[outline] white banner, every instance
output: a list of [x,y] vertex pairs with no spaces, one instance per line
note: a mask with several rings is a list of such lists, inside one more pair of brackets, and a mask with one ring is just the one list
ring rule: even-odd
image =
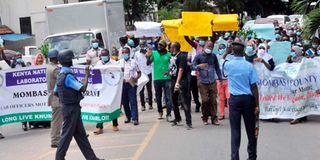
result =
[[260,81],[258,82],[260,103],[260,119],[280,118],[285,119],[294,119],[309,115],[320,115],[320,95],[315,92],[320,89],[320,57],[312,59],[303,59],[301,63],[283,63],[275,67],[274,71],[268,71],[264,65],[260,63],[255,64],[256,69],[259,75]]
[[145,21],[147,22],[135,22],[134,25],[136,29],[135,33],[134,33],[136,38],[147,37],[161,37],[162,33],[160,28],[162,24],[160,23],[155,22],[151,22]]
[[[51,120],[51,108],[47,104],[48,94],[46,82],[46,70],[45,66],[40,66],[36,67],[31,67],[0,71],[0,125],[18,122],[33,121],[42,121]],[[97,66],[91,70],[91,76],[89,80],[89,84],[87,90],[84,94],[85,98],[81,101],[82,111],[82,118],[84,121],[97,123],[110,121],[116,118],[120,115],[120,110],[123,79],[123,74],[120,66]],[[81,81],[84,77],[84,66],[75,66],[73,69],[75,76]]]

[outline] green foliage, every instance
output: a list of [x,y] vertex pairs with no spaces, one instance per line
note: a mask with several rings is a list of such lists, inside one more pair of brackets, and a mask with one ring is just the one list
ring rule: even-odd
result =
[[161,20],[176,19],[180,17],[181,7],[180,3],[178,2],[174,2],[172,3],[171,3],[164,7],[160,9],[158,13],[159,18],[160,22]]
[[307,16],[307,18],[305,22],[305,28],[303,32],[303,34],[304,38],[309,39],[313,37],[318,29],[320,29],[320,8],[319,8],[312,10]]
[[[294,0],[291,6],[292,9],[295,13],[304,15],[305,20],[304,25],[303,37],[306,39],[309,39],[313,37],[318,29],[320,29],[320,20],[319,22],[320,16],[320,0]],[[314,3],[312,2],[316,2],[316,4],[314,8],[311,8],[311,3]]]
[[245,40],[246,39],[247,39],[248,36],[250,36],[254,38],[258,37],[257,36],[255,32],[251,30],[241,30],[239,31],[238,31],[237,35],[239,36],[243,36]]
[[49,49],[49,43],[47,42],[43,42],[43,43],[39,48],[41,52],[41,53],[47,60]]

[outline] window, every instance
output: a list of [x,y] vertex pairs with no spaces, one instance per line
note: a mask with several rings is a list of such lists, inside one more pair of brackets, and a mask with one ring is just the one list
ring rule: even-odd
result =
[[20,32],[23,34],[27,34],[31,35],[32,33],[31,22],[31,18],[29,17],[24,17],[20,18]]

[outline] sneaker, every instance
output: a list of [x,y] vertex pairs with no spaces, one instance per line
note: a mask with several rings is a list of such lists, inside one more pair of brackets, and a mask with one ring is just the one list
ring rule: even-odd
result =
[[199,104],[197,104],[195,108],[196,108],[195,111],[195,112],[199,113],[197,112],[200,112],[200,109],[201,105]]
[[167,115],[166,118],[167,123],[168,122],[172,121],[172,116],[171,115]]
[[134,120],[133,123],[135,126],[139,125],[139,124],[138,120]]
[[189,124],[186,126],[187,130],[191,130],[192,129],[192,125],[190,124]]
[[145,106],[142,106],[142,109],[140,110],[145,111],[146,110]]
[[5,138],[0,132],[0,139],[4,139]]
[[222,120],[225,119],[225,116],[219,116],[218,120]]
[[161,120],[163,119],[163,113],[159,113],[159,115],[158,119]]
[[132,120],[128,119],[123,122],[125,123],[130,123],[131,121]]
[[207,121],[203,121],[203,123],[204,125],[208,125],[208,122]]
[[169,122],[173,124],[170,125],[175,126],[179,126],[181,121],[182,120],[174,120]]
[[58,145],[54,144],[53,145],[52,143],[51,148],[58,148]]
[[212,124],[217,126],[221,125],[220,124],[219,120],[215,119],[213,121],[212,119]]
[[96,128],[96,132],[95,130],[94,133],[96,135],[98,135],[103,133],[103,129],[101,128]]
[[149,105],[149,110],[152,110],[153,108],[153,106],[151,105]]
[[119,131],[119,130],[118,126],[113,126],[113,131],[115,132]]

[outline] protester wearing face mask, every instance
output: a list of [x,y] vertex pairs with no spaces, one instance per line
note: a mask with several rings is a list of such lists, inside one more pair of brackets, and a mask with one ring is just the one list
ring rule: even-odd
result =
[[266,68],[270,70],[271,71],[275,68],[275,64],[274,63],[273,58],[268,52],[267,54],[266,47],[264,45],[260,45],[257,53],[257,58],[254,58],[255,63],[256,62],[260,62],[264,64]]
[[130,58],[134,58],[135,56],[136,51],[139,50],[135,47],[135,43],[133,39],[129,39],[128,41],[128,45],[131,49],[131,51]]
[[[111,65],[117,65],[118,63],[112,59],[111,58],[109,52],[109,50],[107,49],[102,49],[101,53],[99,57],[100,58],[98,62],[97,61],[97,65],[106,65],[104,66]],[[97,123],[96,127],[96,131],[94,131],[94,134],[98,135],[103,133],[103,123]],[[118,124],[118,120],[117,118],[112,121],[113,127],[113,131],[115,132],[119,131]]]
[[145,97],[144,90],[146,87],[148,94],[148,103],[150,111],[152,109],[153,109],[152,103],[153,99],[152,92],[152,65],[147,65],[147,60],[146,56],[147,50],[146,42],[144,40],[140,40],[139,45],[139,49],[136,53],[136,55],[135,59],[142,73],[148,76],[149,80],[145,87],[143,87],[139,94],[142,108],[142,111],[145,111],[146,108],[145,103]]
[[315,38],[312,40],[312,44],[310,48],[310,50],[309,48],[306,52],[306,55],[311,58],[316,57],[314,56],[318,56],[318,50],[317,50],[319,46],[319,39]]
[[198,54],[202,53],[206,42],[205,40],[207,39],[204,37],[198,37],[199,42],[190,40],[191,39],[187,36],[184,37],[185,39],[192,47],[196,49],[196,53]]
[[167,44],[164,40],[160,40],[158,44],[158,50],[156,51],[148,50],[146,55],[147,59],[147,65],[149,65],[153,62],[153,72],[154,84],[156,99],[159,116],[158,120],[159,119],[163,119],[162,97],[162,92],[164,89],[164,95],[166,103],[167,111],[166,118],[168,122],[172,120],[171,114],[172,108],[172,101],[171,82],[171,78],[169,74],[170,69],[169,67],[169,63],[171,56],[171,55],[166,49]]
[[207,41],[203,51],[202,53],[197,55],[193,61],[193,67],[197,69],[199,74],[198,79],[198,86],[199,88],[202,101],[202,117],[203,123],[204,125],[208,125],[208,118],[210,117],[213,125],[218,125],[220,124],[217,116],[217,100],[216,102],[217,94],[217,89],[216,80],[222,80],[221,72],[217,57],[216,56],[213,52],[213,44],[211,41]]
[[124,47],[122,51],[122,56],[121,54],[122,59],[120,60],[120,64],[123,68],[124,72],[124,77],[122,96],[122,104],[124,108],[126,117],[125,123],[129,123],[132,121],[134,125],[139,125],[138,109],[137,102],[137,82],[138,80],[141,76],[141,72],[135,60],[130,58],[130,50],[128,47]]
[[245,49],[245,58],[248,62],[252,63],[254,62],[254,58],[258,57],[257,56],[256,53],[256,49],[254,44],[252,42],[248,42]]
[[[219,98],[219,110],[220,115],[218,119],[221,120],[223,120],[225,117],[225,108],[229,107],[229,101],[230,95],[228,89],[228,81],[226,76],[222,75],[222,81],[218,80],[216,81],[217,85],[217,87]],[[220,44],[219,47],[218,51],[218,55],[217,56],[220,68],[221,71],[222,69],[224,60],[223,56],[226,52],[226,47],[224,44]],[[229,57],[227,57],[227,59],[232,59]],[[230,56],[232,55],[227,54]]]
[[96,65],[96,64],[99,60],[99,55],[101,54],[101,50],[103,49],[99,48],[99,40],[97,39],[93,39],[91,42],[91,49],[87,51],[86,56],[87,64],[90,65]]
[[[302,60],[304,56],[303,51],[299,48],[301,47],[295,46],[293,46],[291,51],[293,52],[289,55],[287,59],[287,63],[300,63]],[[292,125],[307,121],[307,116],[300,118],[292,120],[293,121],[290,121],[291,126]]]
[[114,47],[112,48],[111,59],[117,62],[119,59],[119,52],[116,47]]

